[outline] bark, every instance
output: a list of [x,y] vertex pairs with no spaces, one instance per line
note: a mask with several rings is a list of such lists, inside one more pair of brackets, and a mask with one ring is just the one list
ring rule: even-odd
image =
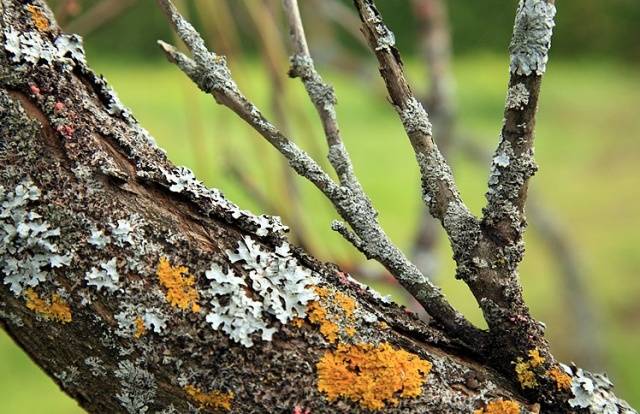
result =
[[[57,268],[47,264],[40,267],[46,278],[31,289],[46,302],[56,294],[70,306],[71,321],[64,324],[41,310],[28,309],[24,292],[14,295],[6,281],[0,286],[0,320],[4,329],[62,388],[89,412],[152,412],[190,412],[199,403],[184,390],[190,385],[206,391],[233,392],[232,412],[291,412],[296,406],[315,412],[365,412],[358,403],[342,400],[331,402],[317,390],[316,364],[323,354],[335,348],[307,321],[299,328],[272,321],[277,330],[271,342],[254,338],[253,347],[244,347],[210,326],[203,315],[211,306],[204,299],[210,282],[204,275],[214,262],[245,272],[230,262],[226,250],[236,250],[243,237],[252,237],[265,252],[272,252],[284,242],[276,221],[241,211],[214,190],[208,190],[194,180],[177,183],[171,176],[179,173],[108,88],[107,84],[76,59],[59,57],[34,64],[12,61],[16,54],[7,52],[7,30],[34,37],[50,46],[62,35],[48,13],[49,27],[39,32],[21,1],[3,2],[3,28],[5,39],[0,56],[1,169],[0,180],[5,200],[21,186],[38,187],[40,195],[23,207],[27,212],[41,214],[41,221],[61,232],[48,238],[61,256],[68,255],[70,264]],[[355,335],[349,342],[388,342],[435,364],[420,397],[402,399],[397,407],[389,406],[380,412],[469,412],[493,397],[517,398],[508,384],[495,373],[468,358],[468,353],[456,346],[439,331],[405,314],[399,307],[380,301],[370,292],[329,265],[323,264],[294,249],[292,256],[306,272],[314,274],[322,285],[330,286],[355,298],[360,312],[368,317],[354,320]],[[195,278],[203,311],[195,313],[170,306],[155,273],[160,258],[167,257],[172,264],[186,266]],[[85,274],[114,258],[119,276],[114,292],[88,284]],[[122,320],[153,315],[162,322],[147,325],[139,337]],[[100,248],[92,235],[93,228],[112,240]],[[390,328],[379,332],[377,327],[384,320]],[[9,252],[3,252],[3,263],[14,256]],[[43,3],[35,3],[42,12],[47,11]],[[122,230],[132,225],[131,233]]]
[[[0,224],[0,325],[73,398],[89,412],[273,412],[369,412],[366,405],[389,390],[381,387],[372,395],[348,394],[351,384],[329,383],[338,398],[319,388],[324,376],[340,375],[317,364],[347,348],[406,350],[414,361],[421,358],[422,376],[417,393],[401,396],[410,384],[403,384],[377,411],[392,413],[470,413],[500,398],[517,402],[523,412],[536,412],[539,406],[523,397],[510,380],[485,365],[482,358],[436,325],[427,325],[328,264],[321,263],[297,248],[289,248],[279,219],[252,215],[225,199],[218,190],[206,188],[185,169],[174,166],[104,82],[86,66],[78,38],[61,33],[44,2],[7,0],[1,3],[3,41],[0,50]],[[402,381],[414,365],[375,360],[373,371],[386,364],[397,374],[375,379],[377,385]],[[625,405],[610,395],[604,379],[575,370],[575,378],[589,378],[622,413]],[[565,405],[548,406],[546,412],[567,412]]]

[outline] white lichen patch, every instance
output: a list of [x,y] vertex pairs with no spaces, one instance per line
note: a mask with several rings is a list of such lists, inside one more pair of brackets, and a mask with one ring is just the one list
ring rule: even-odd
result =
[[528,76],[532,74],[541,75],[545,72],[548,59],[548,54],[551,44],[552,32],[555,25],[554,20],[556,9],[552,1],[548,0],[520,0],[515,20],[513,35],[510,46],[510,71],[515,74]]
[[509,155],[503,152],[498,154],[493,158],[493,163],[498,166],[501,167],[506,167],[510,164],[510,159]]
[[262,237],[272,234],[283,234],[288,230],[287,226],[283,225],[279,217],[275,216],[256,216],[247,211],[243,210],[225,198],[219,190],[212,188],[208,188],[200,181],[195,177],[191,170],[185,167],[177,167],[171,170],[160,170],[167,182],[170,191],[178,193],[191,195],[197,199],[205,199],[211,203],[213,208],[218,208],[229,213],[233,219],[244,219],[254,226],[256,235]]
[[255,298],[249,297],[247,283],[243,277],[236,275],[232,269],[224,271],[220,265],[214,263],[206,273],[206,277],[211,281],[211,287],[204,293],[211,297],[212,311],[207,314],[206,318],[213,328],[224,332],[235,341],[247,347],[253,346],[253,334],[260,332],[263,340],[269,341],[276,330],[267,315],[271,315],[284,324],[294,318],[304,318],[307,304],[317,296],[309,287],[317,282],[315,278],[307,271],[297,264],[296,259],[289,253],[289,246],[285,243],[277,248],[275,254],[263,251],[250,237],[245,237],[239,244],[236,252],[227,251],[231,263],[241,263],[242,268],[247,270]]
[[7,193],[4,188],[0,186],[0,269],[4,277],[4,282],[17,297],[28,287],[33,287],[46,280],[48,273],[50,269],[69,265],[71,260],[71,254],[60,254],[58,246],[54,244],[60,233],[60,228],[51,229],[49,224],[37,213],[28,209],[29,203],[36,201],[40,198],[40,190],[28,180],[15,187],[13,191]]
[[118,368],[114,373],[116,378],[120,380],[120,384],[121,388],[116,397],[121,404],[128,413],[133,414],[146,413],[149,409],[148,405],[153,403],[157,390],[157,386],[154,375],[130,361],[126,360],[119,362]]
[[91,270],[85,273],[85,278],[88,286],[94,286],[99,291],[104,288],[108,291],[112,292],[118,289],[119,275],[117,267],[117,262],[116,258],[112,258],[111,260],[101,263],[98,268],[92,266]]
[[569,400],[569,405],[574,408],[580,408],[587,409],[589,413],[598,414],[638,414],[627,403],[617,398],[613,393],[613,384],[605,375],[599,374],[595,374],[579,369],[572,372],[570,368],[566,366],[565,370],[573,376],[571,387],[573,398]]
[[123,219],[119,219],[121,220],[117,220],[117,224],[110,224],[111,229],[111,233],[114,244],[120,247],[124,247],[125,244],[132,245],[134,243],[132,234],[134,230],[134,226],[133,226],[131,221]]
[[530,95],[525,85],[521,83],[517,83],[509,88],[506,101],[506,106],[510,109],[516,109],[520,110],[524,108],[529,102]]
[[27,62],[25,63],[35,64],[42,61],[51,64],[54,62],[68,63],[73,65],[75,61],[85,63],[85,56],[81,37],[74,34],[62,34],[57,37],[53,44],[36,31],[28,32],[21,32],[11,27],[4,31],[5,42],[4,47],[11,55],[11,60],[16,63]]
[[111,240],[108,235],[107,237],[102,230],[98,230],[94,225],[90,230],[90,235],[86,242],[100,249],[104,248],[108,244],[109,244]]
[[406,102],[406,108],[396,108],[398,112],[405,129],[408,134],[419,133],[430,136],[432,135],[432,126],[427,113],[423,106],[416,98],[413,97]]
[[91,356],[84,359],[84,364],[88,367],[91,374],[95,377],[101,377],[106,376],[107,372],[104,366],[103,360],[97,357]]

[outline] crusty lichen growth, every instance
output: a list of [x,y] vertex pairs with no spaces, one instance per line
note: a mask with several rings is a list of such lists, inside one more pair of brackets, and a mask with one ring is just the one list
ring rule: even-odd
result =
[[188,396],[200,406],[200,408],[207,408],[231,410],[232,403],[235,396],[233,392],[224,392],[216,390],[206,393],[197,387],[192,385],[188,385],[184,387],[184,389]]
[[559,368],[556,367],[549,369],[548,374],[554,381],[556,385],[558,391],[567,391],[571,389],[572,377],[565,372]]
[[556,10],[552,0],[520,0],[516,16],[512,40],[510,46],[511,61],[510,66],[511,73],[528,76],[533,73],[540,76],[545,72],[548,59],[548,54],[551,44],[552,31],[555,24],[554,19]]
[[27,308],[33,311],[48,320],[52,320],[63,323],[68,323],[72,321],[72,316],[71,309],[67,302],[56,293],[52,294],[51,299],[49,300],[42,299],[33,289],[30,288],[25,291],[26,303]]
[[314,290],[319,300],[310,302],[307,306],[307,315],[309,322],[318,326],[321,333],[330,343],[335,343],[340,332],[349,337],[353,337],[356,332],[354,325],[355,319],[355,312],[357,305],[355,300],[346,294],[327,287],[315,286]]
[[142,317],[138,316],[134,321],[135,330],[134,335],[134,339],[138,339],[143,336],[146,332],[146,328],[144,320]]
[[515,364],[515,371],[520,384],[523,389],[530,388],[534,388],[538,386],[538,383],[534,369],[541,366],[545,363],[545,358],[540,355],[539,349],[535,348],[528,352],[529,359],[527,361],[522,358],[518,358]]
[[41,32],[49,30],[49,21],[40,8],[32,4],[25,6],[31,15],[31,18],[36,28]]
[[522,411],[519,403],[515,401],[499,399],[494,401],[489,402],[484,408],[475,410],[473,414],[518,414]]
[[421,359],[415,355],[403,350],[397,350],[387,343],[376,346],[369,344],[364,343],[355,345],[340,344],[336,351],[326,352],[317,364],[318,376],[318,390],[326,394],[328,399],[332,401],[340,397],[345,397],[360,404],[363,408],[374,409],[382,409],[387,404],[397,405],[400,398],[409,398],[419,396],[422,391],[422,387],[432,366],[430,362]]
[[195,277],[189,274],[189,268],[182,266],[172,266],[168,259],[164,257],[159,260],[156,272],[156,274],[162,286],[167,290],[165,296],[167,300],[174,306],[182,310],[189,309],[196,314],[201,309],[198,303],[199,295],[195,287]]

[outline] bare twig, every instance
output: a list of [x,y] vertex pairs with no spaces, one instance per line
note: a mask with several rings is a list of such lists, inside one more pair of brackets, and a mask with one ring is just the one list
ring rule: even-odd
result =
[[449,237],[454,254],[460,255],[472,247],[480,231],[480,224],[463,202],[453,178],[451,170],[432,138],[432,125],[424,108],[415,96],[406,80],[399,53],[395,46],[394,35],[384,23],[372,0],[355,0],[355,4],[363,24],[363,32],[380,65],[380,71],[391,100],[400,117],[415,153],[420,168],[424,200],[433,216],[440,220]]
[[480,348],[486,343],[485,333],[472,325],[448,303],[442,292],[429,281],[404,255],[390,240],[377,222],[377,213],[367,197],[346,186],[338,185],[319,167],[317,163],[285,136],[261,114],[258,108],[246,99],[233,80],[224,58],[207,50],[202,39],[192,26],[180,15],[169,0],[157,0],[162,9],[183,41],[193,54],[193,59],[182,54],[173,47],[163,42],[159,42],[168,58],[177,65],[204,91],[211,94],[218,103],[228,107],[258,132],[285,157],[296,172],[310,181],[331,201],[340,215],[350,226],[361,242],[356,246],[367,257],[377,260],[387,268],[399,281],[425,308],[431,316],[468,345]]

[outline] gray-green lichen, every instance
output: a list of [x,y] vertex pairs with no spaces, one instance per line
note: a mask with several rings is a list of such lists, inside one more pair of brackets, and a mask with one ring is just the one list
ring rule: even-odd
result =
[[114,373],[115,377],[120,380],[120,392],[115,396],[125,410],[130,414],[146,413],[149,409],[148,405],[152,404],[155,398],[157,390],[157,384],[154,375],[140,366],[141,361],[133,362],[128,360],[124,360],[119,363],[118,368]]
[[551,0],[521,0],[516,15],[513,34],[510,46],[510,71],[515,74],[528,76],[534,73],[539,76],[545,72],[548,59],[548,53],[551,46],[552,31],[555,25],[554,18],[557,10]]
[[41,195],[39,189],[32,182],[27,180],[17,185],[12,191],[8,192],[0,185],[0,269],[2,269],[3,281],[17,297],[27,288],[34,287],[46,280],[51,269],[69,266],[71,259],[70,253],[60,254],[60,248],[55,244],[60,235],[60,228],[51,228],[48,222],[39,214],[29,208],[29,204],[38,201]]
[[530,94],[526,87],[523,83],[517,83],[509,88],[507,96],[506,103],[507,108],[512,109],[516,109],[520,110],[524,108],[529,102]]
[[252,335],[260,331],[263,340],[270,341],[276,331],[265,314],[272,314],[283,325],[295,317],[304,318],[307,303],[317,297],[309,287],[317,282],[314,277],[297,264],[297,260],[290,255],[288,244],[283,244],[277,248],[275,254],[265,251],[249,237],[245,236],[238,246],[237,251],[227,251],[230,263],[239,263],[248,273],[255,299],[246,293],[247,285],[244,278],[237,276],[230,267],[225,273],[220,265],[214,263],[205,275],[211,282],[211,286],[206,293],[211,299],[212,311],[207,314],[206,319],[215,330],[220,329],[235,341],[249,348],[253,345]]
[[565,366],[563,367],[573,378],[571,388],[573,396],[568,402],[572,408],[585,409],[592,414],[638,414],[626,402],[617,398],[613,393],[613,384],[604,374],[596,374],[577,368],[572,369]]

